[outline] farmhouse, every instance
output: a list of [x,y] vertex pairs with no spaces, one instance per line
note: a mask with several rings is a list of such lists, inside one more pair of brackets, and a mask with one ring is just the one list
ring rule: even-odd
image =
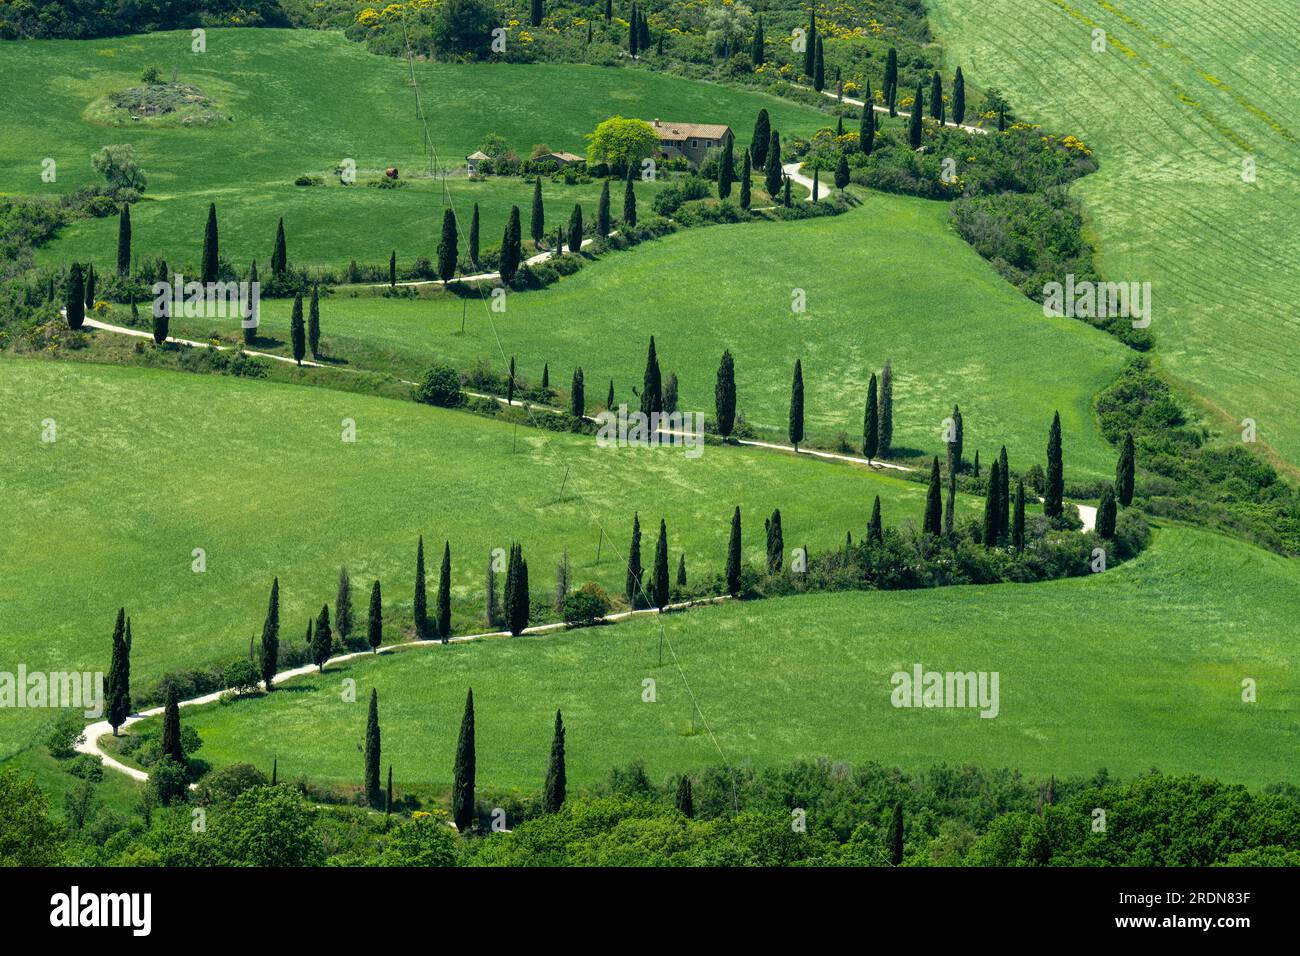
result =
[[536,163],[552,163],[558,167],[563,167],[583,163],[586,161],[584,156],[579,155],[567,152],[547,152],[534,157],[532,161]]
[[662,121],[656,118],[651,124],[659,138],[659,148],[662,155],[667,158],[683,157],[694,167],[699,167],[711,150],[723,148],[727,141],[735,138],[729,126],[723,125]]
[[481,162],[490,158],[480,150],[476,150],[475,152],[467,156],[468,173],[473,175],[478,173]]

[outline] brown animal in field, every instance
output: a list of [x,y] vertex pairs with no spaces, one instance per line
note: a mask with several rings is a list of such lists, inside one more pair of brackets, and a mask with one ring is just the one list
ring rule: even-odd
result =
[[385,170],[385,176],[389,179],[394,180],[398,179],[399,173],[398,168],[394,167],[390,167]]

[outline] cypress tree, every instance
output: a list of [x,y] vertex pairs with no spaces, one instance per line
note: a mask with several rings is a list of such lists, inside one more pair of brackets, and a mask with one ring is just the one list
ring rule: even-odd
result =
[[634,2],[631,8],[631,13],[629,17],[628,38],[628,47],[631,58],[636,59],[638,55],[638,48],[640,32],[638,22],[638,12]]
[[575,419],[582,419],[585,414],[585,387],[582,367],[577,367],[573,374],[571,389],[571,413]]
[[596,232],[602,238],[608,238],[612,228],[610,206],[609,182],[607,178],[603,183],[598,205]]
[[773,130],[771,135],[765,160],[765,188],[772,200],[776,201],[782,184],[783,174],[780,160],[781,154],[779,131]]
[[937,456],[934,456],[933,460],[923,524],[923,532],[932,535],[940,535],[942,528],[942,497],[940,468]]
[[313,285],[308,314],[307,330],[308,344],[313,359],[319,359],[320,320],[318,286]]
[[422,534],[418,540],[417,551],[415,585],[413,609],[415,632],[417,639],[423,640],[430,636],[428,630],[425,563],[422,538]]
[[546,814],[557,813],[562,806],[566,797],[565,732],[561,711],[556,711],[552,744],[546,772],[542,796],[542,812]]
[[636,196],[634,191],[632,163],[629,163],[625,187],[623,210],[623,223],[625,228],[635,227],[637,220]]
[[479,261],[480,247],[480,216],[478,202],[473,204],[468,241],[468,253],[470,262],[476,265]]
[[719,164],[718,179],[718,194],[720,199],[726,199],[730,197],[734,175],[734,137],[728,137],[725,141]]
[[1024,481],[1020,478],[1018,485],[1013,522],[1011,532],[1011,542],[1016,551],[1023,552],[1025,544],[1025,498]]
[[504,233],[500,257],[500,275],[503,283],[508,283],[513,280],[518,270],[521,259],[521,251],[520,214],[517,206],[512,206],[510,216]]
[[614,384],[612,378],[609,385],[606,407],[608,409],[613,410],[615,406]]
[[891,865],[896,867],[901,865],[903,859],[904,839],[904,821],[901,803],[895,803],[891,823],[889,835],[889,849]]
[[788,208],[792,206],[791,193],[791,179],[783,174],[782,198],[780,202]]
[[859,147],[864,155],[869,155],[873,152],[876,129],[875,111],[873,104],[873,95],[868,82],[864,96],[864,105],[860,122],[859,137]]
[[648,49],[650,45],[650,30],[647,17],[642,11],[638,16],[639,22],[639,36],[638,45],[639,49],[643,51]]
[[999,107],[998,116],[998,132],[1005,132],[1006,128],[1005,106]]
[[938,71],[934,71],[931,82],[930,97],[930,108],[932,118],[942,121],[944,117],[943,116],[942,83],[941,77]]
[[296,293],[291,314],[291,337],[293,357],[298,366],[301,366],[306,350],[306,339],[303,318],[302,298],[301,293]]
[[749,150],[755,167],[764,167],[771,139],[770,117],[765,108],[760,110],[757,116]]
[[948,466],[950,470],[961,472],[963,457],[964,434],[963,419],[959,408],[955,403],[952,415],[952,428],[947,447],[948,453]]
[[368,643],[372,650],[376,652],[382,643],[382,602],[380,580],[373,582],[370,598],[367,626]]
[[205,229],[202,254],[201,281],[205,283],[217,282],[219,269],[218,236],[218,230],[215,203],[210,203],[207,221]]
[[323,604],[314,629],[311,645],[312,659],[322,673],[324,665],[329,658],[332,648],[332,633],[330,625],[328,605]]
[[444,212],[440,241],[437,249],[438,267],[438,273],[444,283],[449,282],[455,274],[458,257],[458,244],[457,227],[454,212],[448,207]]
[[547,361],[544,366],[541,383],[541,388],[545,391],[549,391],[549,364]]
[[679,399],[678,392],[679,386],[678,379],[675,373],[670,372],[668,377],[665,381],[663,391],[663,413],[670,414],[677,412]]
[[824,56],[823,43],[821,36],[816,39],[816,44],[813,73],[813,87],[817,92],[821,92],[825,86]]
[[881,512],[881,504],[879,495],[876,495],[873,504],[872,512],[868,527],[867,540],[878,543],[883,541],[883,530]]
[[690,778],[683,774],[679,779],[674,801],[676,808],[688,819],[693,818],[694,813],[692,787]]
[[66,317],[70,330],[78,330],[84,325],[85,309],[84,300],[85,290],[82,270],[79,263],[74,262],[71,266],[68,283],[66,306]]
[[666,522],[661,518],[661,525],[658,540],[656,546],[653,579],[653,599],[655,607],[662,611],[668,602],[671,588],[666,530]]
[[378,810],[383,798],[380,782],[381,737],[378,715],[377,690],[372,688],[369,705],[364,745],[364,785],[368,806]]
[[948,474],[947,493],[945,507],[943,528],[945,534],[953,534],[955,522],[956,473],[950,470]]
[[962,70],[959,65],[955,72],[953,90],[953,120],[959,126],[963,123],[965,115],[965,101],[964,78]]
[[120,207],[117,254],[117,275],[123,277],[127,276],[130,270],[132,230],[129,205],[125,203]]
[[676,578],[676,586],[680,589],[684,589],[687,585],[687,577],[685,559],[685,552],[679,554],[679,563]]
[[287,271],[287,259],[286,242],[283,218],[281,217],[278,223],[273,252],[271,259],[271,269],[273,275],[280,275]]
[[605,20],[608,25],[612,20],[612,0],[605,0]]
[[982,530],[982,541],[987,549],[996,546],[999,533],[1001,486],[999,463],[996,458],[990,468]]
[[755,31],[751,43],[751,63],[754,68],[761,66],[765,60],[765,53],[764,51],[765,41],[763,24],[761,16],[757,17]]
[[474,817],[475,789],[475,733],[472,688],[468,694],[459,734],[454,766],[452,796],[452,818],[458,830],[463,834],[470,828]]
[[1125,436],[1120,456],[1117,462],[1115,487],[1119,504],[1126,508],[1132,503],[1134,491],[1135,473],[1135,450],[1132,433],[1128,432]]
[[641,533],[638,513],[634,513],[634,522],[627,566],[625,589],[628,604],[631,609],[636,609],[642,602],[640,596],[642,590],[643,570],[641,555]]
[[273,769],[271,779],[271,786],[276,786],[278,782],[278,758],[273,758]]
[[544,211],[542,192],[542,179],[539,174],[535,180],[535,186],[533,194],[530,221],[530,233],[535,244],[539,244],[545,232]]
[[1117,515],[1117,508],[1116,499],[1112,489],[1108,486],[1103,493],[1097,511],[1095,529],[1098,535],[1104,539],[1113,539],[1115,535]]
[[742,547],[741,530],[741,514],[739,506],[736,506],[732,517],[725,572],[726,582],[728,593],[733,597],[738,596],[741,583],[741,551]]
[[530,602],[527,563],[523,558],[521,545],[516,543],[512,546],[504,592],[504,602],[508,628],[513,636],[518,636],[528,625]]
[[386,795],[385,804],[385,813],[386,815],[391,813],[393,801],[393,785],[392,764],[388,766]]
[[152,337],[155,345],[162,346],[167,340],[169,332],[169,319],[172,299],[166,296],[154,303],[151,310],[152,322]]
[[451,561],[449,541],[444,544],[444,553],[441,564],[437,600],[437,633],[443,643],[447,643],[451,633]]
[[[249,296],[244,305],[244,312],[245,318],[252,319],[254,306],[254,294],[260,294],[260,286],[256,258],[250,264],[248,280],[250,288]],[[246,345],[253,345],[256,340],[257,327],[253,325],[246,325],[241,322],[243,340]],[[259,293],[254,293],[254,288],[258,289]]]
[[834,176],[834,181],[836,188],[842,191],[846,188],[850,180],[850,173],[846,155],[840,154]]
[[837,115],[836,134],[835,133],[837,139],[844,136],[843,114]]
[[273,688],[273,681],[278,665],[279,600],[278,577],[274,577],[261,639],[260,672],[266,691],[270,692]]
[[1002,445],[998,461],[1000,485],[998,502],[999,514],[999,522],[997,540],[999,546],[1005,546],[1008,542],[1010,531],[1010,503],[1009,468],[1008,458],[1005,445]]
[[811,10],[809,24],[805,41],[803,74],[809,78],[813,77],[815,69],[816,49],[818,37],[816,26],[815,10]]
[[515,358],[513,355],[510,360],[509,371],[507,383],[507,405],[513,404],[513,398],[515,389],[516,377],[516,369]]
[[780,511],[775,509],[770,519],[765,522],[765,529],[767,533],[767,540],[766,544],[768,568],[768,572],[772,574],[779,573],[783,567],[784,551],[783,536]]
[[889,110],[890,117],[896,117],[897,88],[898,68],[897,52],[896,48],[892,47],[888,51],[884,77],[884,94]]
[[1047,452],[1047,465],[1045,499],[1043,509],[1046,516],[1050,518],[1058,517],[1063,514],[1063,491],[1064,487],[1062,445],[1059,411],[1054,416],[1050,431]]
[[530,15],[530,23],[533,27],[537,27],[541,25],[543,13],[543,0],[531,0]]
[[569,220],[568,233],[568,244],[571,252],[580,253],[583,240],[583,217],[580,203],[575,205]]
[[119,608],[111,641],[111,655],[105,690],[107,706],[107,717],[115,737],[120,726],[130,714],[129,673],[129,644],[126,637],[126,622],[124,608]]
[[801,360],[796,359],[792,387],[789,415],[788,437],[797,454],[799,443],[804,439],[804,388],[801,364]]
[[730,436],[735,423],[736,401],[736,390],[733,359],[729,350],[724,350],[716,377],[715,390],[715,414],[717,431],[724,439]]
[[485,573],[485,612],[486,622],[489,627],[496,627],[501,619],[501,614],[496,585],[496,573],[494,565],[494,559],[490,553]]
[[873,372],[870,377],[864,416],[863,431],[863,453],[869,462],[876,456],[879,446],[879,419],[876,376]]
[[663,403],[660,368],[657,360],[654,336],[650,335],[649,343],[641,397],[640,410],[647,415],[663,411]]
[[92,262],[87,268],[84,297],[84,304],[87,310],[93,309],[95,304],[96,284],[96,274]]
[[168,681],[166,691],[160,746],[162,756],[172,758],[182,769],[187,765],[182,744],[178,697],[175,683]]
[[973,469],[973,476],[979,479],[981,471],[980,466],[979,450],[977,449],[974,456]]
[[[814,168],[814,174],[811,195],[811,201],[815,203],[819,200],[820,191],[819,180],[819,169]],[[789,186],[787,181],[786,190],[786,205],[789,205]]]
[[922,115],[924,107],[924,97],[921,84],[918,83],[916,89],[909,122],[908,133],[909,144],[913,150],[919,149],[922,142]]
[[752,199],[751,194],[752,164],[750,150],[746,149],[742,163],[742,175],[740,185],[739,203],[742,209],[749,209]]
[[397,275],[395,249],[390,253],[389,272],[389,278],[390,288],[395,288],[396,286]]

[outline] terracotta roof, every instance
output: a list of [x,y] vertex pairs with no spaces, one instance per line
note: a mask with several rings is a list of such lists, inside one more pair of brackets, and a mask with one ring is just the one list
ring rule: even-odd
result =
[[556,158],[570,163],[584,161],[585,157],[580,155],[567,152],[554,151],[549,153],[544,154],[538,157],[538,161],[550,158]]
[[726,125],[689,123],[655,120],[650,123],[661,140],[679,141],[690,138],[697,138],[721,140],[730,128]]

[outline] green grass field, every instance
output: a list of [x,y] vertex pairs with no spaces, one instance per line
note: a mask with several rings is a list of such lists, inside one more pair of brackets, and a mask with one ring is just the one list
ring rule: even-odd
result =
[[[425,171],[424,140],[405,61],[373,55],[334,32],[230,29],[208,31],[207,53],[191,54],[188,31],[84,41],[7,42],[0,64],[0,83],[9,93],[0,104],[0,193],[55,196],[103,179],[90,167],[90,154],[108,143],[132,143],[150,182],[145,201],[132,210],[136,253],[164,257],[173,265],[198,262],[208,202],[218,204],[223,254],[241,266],[270,258],[278,217],[285,216],[290,261],[298,265],[346,266],[350,260],[384,264],[394,247],[404,263],[436,251],[443,199],[440,183],[389,191],[360,185],[396,165],[407,178]],[[525,158],[535,143],[585,154],[588,132],[610,115],[726,123],[747,143],[759,108],[766,108],[783,134],[809,136],[827,121],[823,113],[772,97],[648,72],[565,65],[446,64],[418,63],[415,70],[440,170],[464,168],[464,158],[492,132],[501,134]],[[152,65],[206,91],[231,121],[192,127],[140,123],[118,126],[96,121],[94,105],[105,93],[139,85],[142,71]],[[40,262],[90,261],[109,269],[116,259],[116,221],[111,219],[75,223],[41,253]],[[511,202],[527,210],[527,184],[474,184],[452,179],[453,201],[466,216],[473,201],[482,203],[484,245],[498,243]],[[291,185],[299,174],[326,175],[347,157],[358,164],[358,185],[304,188]],[[42,159],[57,161],[57,183],[42,183]],[[594,199],[599,187],[584,187],[564,194]]]
[[[803,360],[808,433],[829,440],[841,431],[858,442],[869,376],[891,358],[895,375],[895,443],[901,448],[939,453],[942,423],[956,401],[962,407],[968,457],[979,447],[986,462],[1006,442],[1014,468],[1043,460],[1052,410],[1060,409],[1071,478],[1113,475],[1114,454],[1094,428],[1091,397],[1115,377],[1128,351],[1114,340],[1074,319],[1050,319],[1008,285],[947,227],[945,204],[872,193],[861,207],[840,216],[790,223],[757,223],[686,230],[608,257],[542,291],[512,294],[502,315],[476,299],[397,300],[338,296],[322,304],[322,339],[326,353],[361,367],[390,369],[415,381],[434,358],[467,370],[481,360],[504,375],[503,354],[517,357],[521,374],[535,383],[549,361],[553,385],[567,389],[575,365],[583,366],[589,404],[603,403],[612,378],[618,400],[637,404],[630,388],[642,382],[648,336],[654,333],[662,371],[679,375],[682,408],[712,413],[715,377],[721,351],[729,347],[735,357],[739,408],[766,436],[785,441],[793,364]],[[238,342],[236,320],[177,320],[172,334],[202,339],[215,330]],[[271,302],[262,311],[264,334],[287,342],[289,301]],[[791,306],[793,289],[805,291],[808,311],[796,315]]]
[[[757,561],[763,549],[762,519],[779,506],[788,547],[830,548],[842,545],[846,531],[862,537],[877,493],[887,523],[920,522],[926,486],[859,468],[758,450],[707,447],[697,459],[685,459],[682,448],[599,448],[592,437],[518,430],[480,417],[387,399],[273,383],[86,364],[0,359],[0,456],[7,464],[0,514],[0,580],[7,582],[0,646],[31,670],[106,668],[114,613],[124,604],[134,619],[133,680],[142,685],[173,669],[228,662],[247,652],[249,638],[260,630],[272,576],[281,578],[283,638],[301,641],[308,614],[333,601],[339,566],[351,570],[361,620],[373,579],[382,581],[391,640],[411,617],[416,537],[424,534],[432,601],[444,538],[453,548],[453,624],[460,633],[482,630],[483,579],[490,549],[522,542],[537,595],[553,592],[555,566],[567,546],[576,583],[594,579],[621,594],[633,511],[642,515],[644,561],[651,561],[661,514],[668,523],[672,561],[683,549],[692,581],[722,571],[732,508],[743,506],[747,560]],[[8,709],[0,729],[0,754],[25,741],[44,715]],[[356,443],[341,441],[344,418],[356,422]],[[206,550],[206,572],[191,570],[194,548]],[[55,421],[57,441],[40,441],[46,419]],[[964,514],[979,515],[980,501],[962,499]]]
[[[1300,163],[1300,108],[1293,92],[1300,23],[1271,4],[1210,0],[1193,4],[1170,0],[936,0],[931,9],[936,34],[946,44],[950,67],[960,63],[971,82],[1004,88],[1018,108],[1060,132],[1073,132],[1097,150],[1102,169],[1077,185],[1101,244],[1101,266],[1108,279],[1151,281],[1154,304],[1152,330],[1167,367],[1221,410],[1227,421],[1257,420],[1260,440],[1269,443],[1294,464],[1300,461],[1300,407],[1286,398],[1300,393],[1300,372],[1293,356],[1300,318],[1279,304],[1293,301],[1295,263],[1300,257],[1300,224],[1295,216],[1294,171]],[[1112,43],[1104,54],[1091,53],[1091,30],[1104,28]],[[1242,181],[1245,160],[1255,162],[1256,182]]]
[[[657,664],[658,626],[654,619],[593,630],[406,650],[295,681],[267,697],[182,712],[205,742],[198,756],[218,766],[244,760],[268,769],[274,756],[281,775],[357,785],[369,689],[378,688],[385,763],[393,763],[396,786],[449,785],[456,737],[467,685],[475,692],[479,786],[535,790],[542,782],[555,708],[565,713],[568,779],[578,787],[602,780],[610,768],[643,756],[652,779],[725,759],[772,766],[815,756],[917,768],[950,761],[1013,767],[1033,776],[1088,774],[1102,767],[1128,777],[1156,766],[1166,772],[1197,772],[1251,784],[1300,780],[1293,756],[1300,682],[1290,646],[1288,597],[1300,583],[1295,563],[1202,531],[1167,529],[1147,555],[1104,575],[1042,584],[808,596],[696,610],[663,618],[670,647]],[[1001,713],[983,720],[974,711],[895,709],[890,705],[891,674],[920,663],[929,670],[998,671]],[[1258,681],[1259,702],[1243,703],[1240,684],[1247,676]],[[342,679],[356,679],[357,703],[344,703]],[[656,702],[642,702],[643,679],[656,681]]]

